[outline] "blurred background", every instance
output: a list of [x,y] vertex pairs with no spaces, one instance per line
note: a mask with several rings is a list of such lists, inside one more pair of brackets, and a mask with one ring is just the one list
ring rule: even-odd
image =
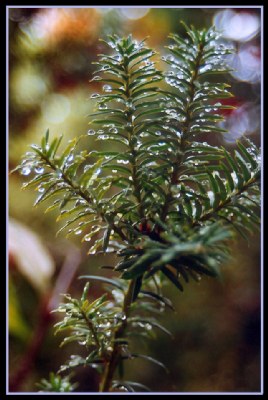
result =
[[[237,52],[227,60],[235,70],[223,79],[231,85],[235,96],[227,103],[237,106],[236,110],[226,113],[225,125],[230,132],[219,140],[230,149],[239,137],[246,135],[257,144],[261,144],[260,126],[261,64],[261,8],[15,8],[9,7],[9,169],[13,169],[32,143],[39,143],[48,127],[52,137],[63,133],[65,142],[88,131],[89,114],[94,106],[90,95],[101,89],[96,81],[89,84],[98,54],[105,51],[105,45],[98,39],[113,33],[124,35],[131,33],[137,39],[147,38],[148,44],[164,55],[170,32],[184,33],[180,20],[199,28],[208,27],[213,23],[223,34],[223,41],[231,41]],[[260,390],[260,235],[257,231],[248,242],[241,238],[233,245],[234,260],[223,268],[222,280],[204,279],[199,283],[191,282],[182,294],[171,287],[166,287],[166,293],[173,301],[176,312],[166,312],[162,319],[163,324],[175,334],[173,340],[160,333],[156,339],[147,344],[137,342],[138,348],[164,362],[171,372],[166,376],[161,369],[144,361],[131,361],[127,371],[130,380],[137,380],[159,392],[255,392]],[[83,273],[100,274],[99,267],[113,261],[107,256],[85,256],[86,250],[76,238],[69,240],[55,234],[60,226],[55,222],[56,212],[44,214],[44,206],[32,208],[36,193],[32,190],[21,191],[24,178],[15,172],[9,178],[9,362],[10,392],[37,392],[36,382],[59,368],[71,354],[79,354],[81,349],[68,346],[59,350],[60,337],[54,336],[53,326],[59,316],[49,313],[62,299],[60,293],[70,293],[74,296],[80,296],[83,283],[76,278]],[[78,371],[80,384],[77,391],[97,392],[97,377],[94,371],[82,369]],[[91,289],[92,298],[100,294],[103,288],[97,282]],[[96,148],[102,145],[92,139],[90,146]]]

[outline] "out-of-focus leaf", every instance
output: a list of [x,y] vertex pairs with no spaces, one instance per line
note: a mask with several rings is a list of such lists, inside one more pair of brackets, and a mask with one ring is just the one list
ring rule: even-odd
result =
[[50,283],[50,280],[53,275],[55,267],[53,259],[39,237],[27,227],[11,218],[9,221],[9,234],[8,239],[9,249],[9,253],[17,269],[33,286],[37,290],[41,292],[45,291]]

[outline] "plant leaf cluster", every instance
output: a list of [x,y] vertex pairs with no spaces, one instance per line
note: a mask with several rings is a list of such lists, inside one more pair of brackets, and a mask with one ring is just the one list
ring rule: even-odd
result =
[[[57,326],[58,330],[71,329],[72,333],[64,339],[64,343],[74,340],[83,343],[91,351],[87,359],[76,355],[62,370],[78,365],[95,365],[106,376],[108,384],[112,370],[123,358],[119,343],[123,338],[127,358],[139,356],[130,351],[126,336],[142,327],[146,337],[154,326],[165,331],[158,321],[145,315],[152,307],[152,302],[173,308],[161,291],[162,281],[170,281],[180,290],[192,279],[199,280],[202,275],[218,276],[221,266],[229,257],[229,242],[237,231],[246,238],[259,227],[260,179],[260,149],[246,137],[238,141],[235,149],[229,151],[223,146],[211,145],[203,139],[227,132],[219,126],[223,111],[231,107],[220,102],[231,97],[228,84],[214,80],[230,70],[224,59],[234,50],[219,41],[220,36],[213,27],[199,31],[185,26],[187,37],[170,34],[171,44],[167,46],[168,54],[157,63],[164,68],[156,68],[157,53],[146,46],[145,41],[138,42],[130,37],[109,36],[106,43],[110,51],[100,55],[93,81],[102,85],[102,91],[91,96],[96,105],[91,115],[88,134],[72,140],[60,151],[62,137],[50,139],[48,130],[40,145],[32,145],[32,151],[27,153],[18,168],[23,175],[35,174],[23,187],[36,187],[38,194],[35,205],[49,200],[47,211],[59,208],[59,221],[65,220],[59,231],[81,236],[81,241],[90,242],[89,253],[112,252],[118,255],[118,262],[113,268],[116,279],[98,277],[112,287],[121,303],[102,297],[91,303],[86,299],[87,285],[80,301],[66,297],[67,302],[57,309],[67,315]],[[104,145],[101,150],[78,150],[78,143],[86,141],[93,136]],[[132,392],[138,384],[124,381],[121,375],[118,380],[109,382],[111,389],[122,388]],[[117,312],[124,312],[125,321],[119,324],[113,322]],[[100,327],[109,323],[109,329]],[[95,277],[87,276],[90,281]]]

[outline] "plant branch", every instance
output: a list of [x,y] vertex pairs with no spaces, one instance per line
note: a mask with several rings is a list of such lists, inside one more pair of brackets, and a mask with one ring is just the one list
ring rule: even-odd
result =
[[234,193],[233,194],[233,195],[228,197],[223,201],[220,202],[220,203],[215,209],[203,214],[204,215],[200,216],[199,220],[194,222],[192,226],[197,226],[201,222],[207,221],[211,218],[221,210],[227,206],[228,204],[232,203],[233,199],[234,198],[241,195],[244,192],[253,184],[257,182],[258,180],[255,176],[248,181],[246,185],[245,185]]
[[[115,341],[114,347],[110,358],[105,367],[104,374],[102,380],[100,384],[100,392],[108,392],[110,388],[115,371],[120,360],[120,345]],[[132,302],[133,294],[134,289],[136,281],[135,279],[130,281],[128,289],[125,295],[122,312],[124,313],[125,318],[115,333],[114,340],[121,338],[127,326],[127,320],[129,316],[130,312],[130,306]]]
[[[92,199],[78,186],[63,172],[61,170],[62,174],[62,179],[82,198],[88,203],[91,205],[93,204]],[[111,224],[110,222],[110,227],[117,233],[122,240],[126,240],[127,238],[120,227],[116,226],[114,222],[112,222]],[[52,163],[50,159],[43,154],[43,158],[48,165],[49,165],[52,170],[57,171],[58,167],[54,164]],[[105,214],[100,210],[95,210],[96,212],[102,220],[103,222],[107,222],[105,218]]]
[[[121,338],[127,326],[127,319],[129,315],[130,307],[132,300],[133,296],[133,292],[135,285],[136,280],[134,279],[130,281],[128,289],[125,295],[122,311],[125,317],[120,326],[115,333],[114,337],[115,341],[114,347],[110,358],[105,367],[103,378],[100,384],[100,392],[105,392],[109,391],[113,377],[119,361],[120,361],[120,345],[116,341],[116,339]],[[127,123],[129,127],[128,140],[130,150],[132,155],[131,162],[132,169],[131,170],[131,177],[133,182],[134,190],[134,195],[138,202],[137,206],[139,215],[142,221],[145,218],[141,195],[140,187],[137,174],[137,168],[136,161],[137,155],[133,141],[134,133],[134,115],[132,110],[130,106],[126,106]],[[128,62],[124,63],[125,74],[127,78],[125,85],[125,94],[127,99],[131,99],[131,95],[129,86],[130,84],[129,78],[130,74],[129,73]]]
[[189,83],[190,90],[189,91],[189,99],[185,107],[186,118],[182,126],[182,130],[181,141],[179,150],[176,154],[176,157],[173,166],[173,171],[168,185],[166,199],[162,209],[161,218],[164,222],[169,210],[169,205],[173,198],[172,190],[172,186],[178,183],[179,172],[183,162],[185,153],[186,141],[188,135],[191,122],[191,118],[190,107],[193,101],[195,93],[195,82],[198,78],[198,73],[203,53],[203,45],[199,44],[198,52],[196,58],[195,63],[195,67],[193,71],[191,79]]
[[[135,127],[133,122],[135,118],[134,114],[131,108],[131,101],[130,101],[128,106],[126,108],[127,119],[127,123],[129,126],[128,140],[130,151],[132,156],[131,161],[132,170],[131,177],[133,182],[134,190],[134,195],[138,202],[137,207],[139,215],[142,221],[145,217],[142,202],[140,186],[137,173],[137,153],[135,149],[135,145],[133,141],[134,137],[134,131]],[[127,61],[124,66],[125,70],[126,79],[125,86],[125,93],[127,100],[131,100],[131,89],[129,88],[130,84],[130,79],[129,64]]]

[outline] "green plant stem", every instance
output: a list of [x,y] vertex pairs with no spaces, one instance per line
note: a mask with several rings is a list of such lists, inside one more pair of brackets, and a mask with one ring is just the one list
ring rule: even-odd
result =
[[[117,367],[118,363],[120,360],[120,344],[115,341],[114,347],[111,355],[105,366],[103,377],[100,383],[99,392],[109,392],[113,377]],[[128,289],[125,295],[122,311],[124,313],[125,317],[121,324],[115,333],[114,339],[118,339],[121,338],[127,326],[127,321],[130,311],[130,306],[132,302],[133,295],[133,291],[135,286],[136,280],[134,279],[130,281]]]
[[[138,201],[137,207],[139,216],[141,220],[145,219],[144,209],[142,204],[142,200],[139,182],[137,174],[137,166],[136,161],[137,155],[133,139],[135,135],[134,131],[135,127],[133,122],[134,116],[133,112],[129,106],[126,107],[127,120],[129,127],[128,139],[130,151],[132,156],[131,163],[131,174],[134,190],[134,195]],[[103,378],[100,384],[100,392],[105,392],[109,391],[113,377],[119,361],[120,361],[120,346],[116,341],[111,356],[105,367]],[[127,319],[129,315],[130,307],[132,301],[134,286],[135,288],[136,278],[130,281],[128,289],[125,295],[122,312],[125,314],[125,318],[113,337],[118,340],[123,334],[127,325]],[[131,99],[131,92],[129,87],[130,83],[130,74],[128,66],[128,61],[124,63],[125,74],[127,77],[125,87],[125,94],[127,99]]]
[[82,310],[80,310],[81,313],[89,329],[92,334],[95,341],[97,347],[100,347],[100,345],[97,334],[95,330],[94,325],[91,320],[87,317],[86,313]]
[[190,89],[190,93],[189,100],[186,105],[185,109],[186,113],[186,119],[182,127],[182,131],[180,147],[179,151],[176,155],[176,158],[173,166],[173,170],[170,181],[168,187],[166,198],[165,202],[162,209],[161,219],[164,221],[168,213],[169,205],[173,198],[172,190],[172,186],[178,183],[180,169],[184,159],[186,143],[187,136],[189,135],[189,130],[191,122],[191,116],[190,107],[193,101],[195,93],[195,82],[198,78],[198,72],[203,53],[203,45],[200,43],[199,48],[195,62],[195,67],[192,73],[191,79],[189,83]]
[[[128,137],[129,146],[132,157],[131,162],[132,169],[131,172],[132,181],[133,181],[134,192],[133,192],[138,202],[137,207],[140,219],[142,220],[145,218],[143,205],[142,204],[141,192],[140,187],[137,171],[137,165],[136,161],[137,157],[137,153],[135,149],[135,135],[134,131],[135,127],[133,122],[134,120],[134,114],[131,107],[127,106],[126,110],[127,118],[128,123],[130,127]],[[125,74],[127,78],[125,85],[125,94],[127,99],[131,99],[131,89],[129,88],[130,84],[130,76],[129,65],[127,61],[124,66],[125,70]]]

